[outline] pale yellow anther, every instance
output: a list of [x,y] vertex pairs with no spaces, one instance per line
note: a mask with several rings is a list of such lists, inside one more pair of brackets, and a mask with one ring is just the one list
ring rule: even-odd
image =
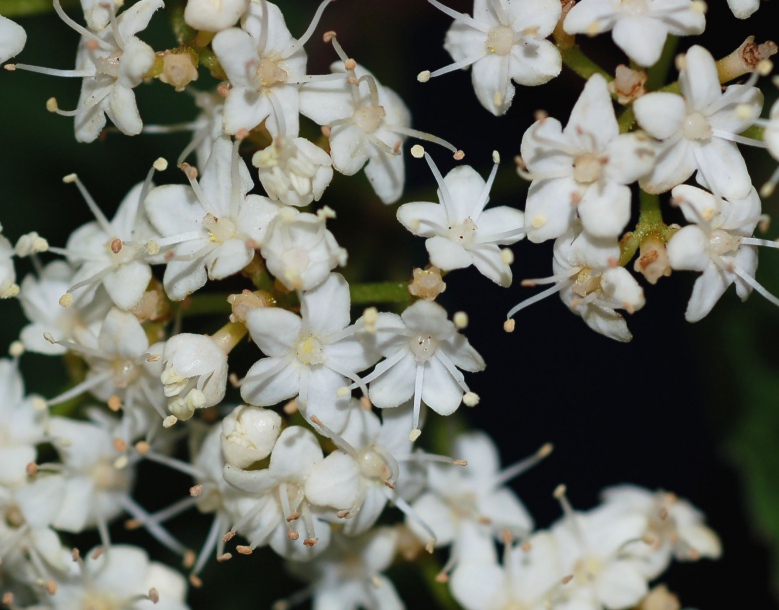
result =
[[773,63],[767,59],[763,59],[757,64],[756,68],[756,72],[761,76],[767,76],[772,72],[773,68]]
[[77,179],[77,174],[73,173],[71,173],[62,178],[64,184],[65,183],[74,183]]
[[168,168],[168,163],[166,159],[159,157],[153,164],[153,166],[156,171],[164,171]]
[[492,153],[492,159],[493,163],[497,164],[500,163],[500,156],[499,151],[495,150]]
[[504,248],[500,250],[501,261],[508,265],[512,265],[515,259],[513,251],[508,248]]
[[516,323],[514,319],[509,319],[505,321],[503,325],[504,331],[509,333],[514,332]]
[[424,157],[425,151],[424,149],[421,145],[417,144],[413,146],[412,146],[410,151],[412,156],[417,159],[422,158]]
[[50,97],[46,102],[46,109],[48,112],[55,113],[59,110],[58,105],[58,103],[55,97]]
[[431,77],[431,72],[428,70],[424,70],[417,75],[417,80],[421,83],[425,83],[429,81]]
[[454,314],[453,318],[453,322],[456,328],[460,330],[465,329],[468,325],[469,319],[467,313],[462,311],[459,311]]
[[463,397],[463,403],[468,407],[474,407],[480,403],[480,397],[476,393],[468,391],[470,392],[465,393]]
[[12,342],[9,347],[9,355],[14,358],[21,356],[25,352],[25,348],[22,342],[17,340]]
[[165,428],[169,428],[176,424],[178,420],[178,419],[175,415],[171,415],[166,417],[163,421],[163,427]]
[[59,305],[65,308],[70,307],[73,303],[73,295],[70,293],[65,293],[59,300]]
[[421,434],[421,430],[417,428],[415,428],[408,434],[409,441],[414,442],[419,438]]

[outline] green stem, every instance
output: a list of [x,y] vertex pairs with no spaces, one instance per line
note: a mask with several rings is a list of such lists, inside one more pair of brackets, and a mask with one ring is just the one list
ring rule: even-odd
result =
[[[51,0],[0,0],[0,15],[10,18],[29,16],[50,12],[54,9]],[[75,0],[62,0],[61,4],[63,8],[68,9],[74,8],[79,6],[79,2]]]
[[215,293],[198,294],[191,297],[184,303],[180,305],[183,317],[192,317],[210,315],[229,315],[232,310],[231,306],[227,301],[227,294]]
[[641,190],[639,198],[640,208],[639,220],[634,231],[625,234],[620,243],[621,253],[619,262],[620,266],[626,266],[635,255],[643,241],[650,236],[656,236],[666,242],[669,236],[669,227],[664,223],[660,206],[659,196]]
[[410,302],[413,298],[408,291],[408,284],[404,282],[382,282],[378,283],[374,283],[354,284],[350,285],[351,302],[353,306],[358,305],[366,305],[378,303],[393,303],[406,304]]
[[661,56],[657,63],[647,70],[647,82],[646,87],[647,91],[654,91],[660,89],[666,81],[676,55],[676,51],[678,44],[678,37],[669,35],[666,40]]
[[596,73],[601,74],[609,82],[613,80],[613,76],[584,54],[579,46],[574,46],[568,49],[561,50],[561,54],[563,63],[577,74],[586,80]]

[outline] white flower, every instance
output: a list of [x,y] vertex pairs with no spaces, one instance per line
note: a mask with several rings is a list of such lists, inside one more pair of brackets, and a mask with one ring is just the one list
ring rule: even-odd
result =
[[659,59],[668,35],[680,36],[701,34],[705,28],[705,4],[697,0],[581,0],[569,12],[564,23],[564,30],[570,34],[583,34],[594,35],[611,30],[614,41],[631,59],[642,66],[653,66]]
[[103,544],[107,546],[107,524],[124,510],[129,509],[133,503],[130,495],[135,476],[134,468],[115,447],[114,440],[119,431],[119,421],[104,417],[101,422],[88,422],[72,420],[62,417],[51,417],[49,424],[49,434],[63,464],[62,473],[65,478],[65,491],[56,517],[53,522],[54,528],[77,534],[88,528],[97,526],[103,539]]
[[772,106],[770,111],[769,120],[764,127],[763,138],[770,154],[779,162],[779,99]]
[[484,360],[447,317],[446,310],[435,302],[420,300],[407,308],[401,316],[391,313],[380,313],[374,323],[368,323],[363,317],[361,338],[385,358],[363,381],[370,384],[369,397],[375,406],[381,408],[396,407],[414,397],[414,408],[412,424],[414,438],[419,434],[420,407],[422,402],[441,415],[449,415],[456,410],[469,390],[459,369],[477,373],[485,368]]
[[[287,29],[282,13],[275,4],[262,0],[251,3],[241,20],[242,28],[231,28],[219,32],[212,41],[212,47],[232,86],[226,99],[224,113],[224,131],[232,135],[242,129],[251,130],[265,120],[267,129],[273,137],[282,136],[297,137],[299,126],[299,96],[298,85],[305,79],[307,56],[302,47],[315,28],[310,28],[302,38],[296,41]],[[321,9],[314,18],[314,26],[321,15]]]
[[545,118],[538,121],[525,132],[521,147],[522,159],[529,172],[530,185],[525,212],[529,241],[540,242],[563,235],[576,221],[577,210],[585,231],[595,237],[618,237],[630,219],[632,194],[628,185],[650,171],[654,160],[653,146],[642,133],[620,134],[606,80],[596,73],[588,81],[572,112],[565,129],[555,118]]
[[239,406],[222,420],[221,447],[225,462],[237,468],[246,468],[270,455],[281,431],[281,418],[276,412],[258,407],[244,406]]
[[190,419],[196,409],[214,406],[221,402],[226,390],[228,371],[227,356],[221,348],[208,336],[187,333],[180,333],[166,341],[162,355],[163,368],[161,379],[169,411],[179,420]]
[[760,5],[760,0],[727,0],[728,5],[738,19],[745,19],[749,17],[759,9]]
[[342,431],[347,419],[350,401],[348,396],[338,395],[340,390],[354,380],[359,380],[358,373],[377,361],[372,354],[354,335],[354,326],[350,326],[350,298],[348,285],[340,274],[331,274],[327,280],[314,289],[301,294],[301,317],[283,309],[274,307],[254,309],[248,313],[246,324],[253,340],[268,357],[260,360],[251,367],[241,384],[241,395],[247,403],[260,406],[271,406],[297,395],[301,412],[310,420],[315,417],[336,432]]
[[634,109],[638,123],[648,134],[662,141],[658,149],[656,165],[650,174],[640,181],[642,188],[650,193],[662,193],[685,181],[697,170],[697,182],[725,198],[740,199],[747,197],[751,188],[751,181],[748,170],[735,142],[739,134],[752,124],[762,109],[763,97],[759,89],[746,85],[730,85],[723,93],[718,77],[715,61],[707,50],[699,46],[692,46],[685,56],[679,78],[682,95],[664,92],[652,92],[634,101]]
[[197,30],[212,32],[218,32],[234,25],[243,15],[249,7],[249,0],[230,0],[226,1],[204,0],[188,0],[184,12],[184,19],[187,25]]
[[333,177],[332,161],[328,153],[305,138],[294,138],[280,137],[275,139],[272,144],[254,154],[251,162],[258,170],[259,180],[270,198],[288,205],[302,207],[319,200]]
[[335,216],[331,209],[325,208],[316,214],[298,212],[296,208],[282,208],[273,220],[268,228],[265,240],[262,244],[261,253],[265,260],[268,270],[286,287],[291,290],[310,290],[322,283],[336,266],[345,266],[347,259],[346,250],[340,247],[331,232],[325,228],[326,220]]
[[111,307],[111,301],[103,288],[99,289],[92,301],[85,301],[79,293],[71,306],[66,308],[58,305],[59,300],[73,283],[74,269],[64,261],[53,261],[44,267],[37,278],[35,274],[28,274],[23,280],[19,300],[26,317],[30,322],[21,330],[20,339],[27,351],[53,355],[60,355],[68,352],[65,346],[47,341],[44,336],[47,332],[56,339],[66,341],[74,339],[74,330],[81,327],[92,327],[96,330]]
[[[627,270],[617,265],[621,249],[615,240],[594,239],[574,225],[567,233],[556,240],[554,245],[553,276],[539,280],[526,280],[524,285],[531,285],[552,283],[552,287],[518,304],[507,314],[509,319],[520,310],[557,292],[573,312],[581,316],[587,325],[597,332],[615,340],[626,342],[632,339],[624,318],[614,310],[624,309],[631,313],[643,307],[645,300],[642,288]],[[505,328],[510,331],[514,329],[513,321],[509,320]]]
[[[533,528],[532,518],[516,495],[505,485],[508,481],[533,465],[551,450],[549,445],[528,460],[520,462],[501,471],[497,448],[492,440],[483,431],[459,435],[452,446],[453,455],[468,463],[464,466],[431,462],[428,466],[428,488],[411,504],[419,519],[429,524],[436,536],[436,546],[453,545],[448,565],[451,567],[470,558],[471,538],[500,538],[507,529],[514,537],[525,538]],[[427,533],[413,520],[407,518],[407,525],[422,540],[427,540]]]
[[47,600],[53,610],[72,610],[76,608],[97,608],[108,610],[139,610],[152,605],[157,610],[187,610],[186,598],[186,581],[179,573],[160,563],[150,562],[147,553],[141,548],[125,545],[113,545],[109,552],[104,551],[95,557],[93,552],[88,553],[84,561],[76,554],[76,561],[70,562],[69,573],[65,576],[56,575],[56,594],[50,596]]
[[608,610],[619,610],[635,606],[648,591],[647,578],[644,574],[641,556],[631,553],[631,547],[640,543],[647,530],[648,524],[645,516],[637,513],[615,516],[613,509],[600,507],[587,513],[573,512],[563,498],[567,515],[550,529],[556,541],[563,573],[574,576],[563,588],[571,608],[578,608],[580,603],[594,609],[604,607]]
[[313,82],[300,87],[300,112],[320,125],[330,125],[330,152],[334,169],[347,176],[355,175],[365,165],[365,172],[379,198],[385,203],[392,203],[398,200],[402,193],[405,180],[405,173],[402,145],[406,136],[416,132],[409,129],[411,119],[409,111],[399,96],[393,91],[381,85],[370,72],[358,65],[347,71],[343,62],[332,63],[331,70],[334,74],[344,74],[342,79]]
[[419,489],[419,475],[408,468],[401,470],[401,461],[409,462],[422,455],[411,454],[411,442],[408,438],[407,422],[411,404],[384,412],[381,422],[373,412],[365,410],[354,398],[349,408],[347,423],[341,435],[319,426],[319,431],[331,438],[338,448],[312,469],[311,476],[306,489],[309,499],[316,504],[326,504],[332,492],[327,483],[335,479],[339,480],[339,493],[346,495],[352,508],[347,515],[337,515],[337,522],[345,524],[342,531],[349,536],[359,535],[370,529],[380,516],[388,500],[397,502],[401,510],[408,511],[405,503],[396,496]]
[[428,238],[425,243],[432,265],[444,271],[468,267],[472,264],[485,276],[502,286],[510,286],[512,278],[511,270],[499,246],[515,243],[524,237],[524,213],[504,205],[484,211],[498,166],[497,161],[486,183],[476,171],[469,166],[456,167],[442,179],[431,158],[425,154],[438,183],[439,204],[428,202],[407,203],[399,207],[397,213],[398,220],[414,234]]
[[391,581],[380,573],[391,565],[395,557],[398,541],[398,531],[393,527],[380,527],[357,538],[346,538],[337,534],[328,550],[320,556],[309,562],[292,562],[287,565],[295,575],[311,583],[313,606],[317,610],[405,610],[404,606]]
[[149,252],[147,242],[154,234],[139,209],[143,199],[151,184],[150,180],[135,185],[121,202],[113,219],[109,221],[98,207],[75,174],[64,177],[64,182],[75,182],[96,220],[81,226],[70,235],[65,249],[49,248],[51,252],[64,255],[76,269],[71,285],[60,301],[63,306],[72,305],[74,292],[81,307],[95,299],[98,288],[102,285],[115,305],[124,310],[129,310],[139,303],[152,277]]
[[644,567],[647,578],[653,579],[666,569],[672,557],[681,561],[695,561],[703,557],[718,559],[722,551],[720,542],[716,534],[704,524],[704,515],[690,503],[678,498],[675,494],[662,491],[655,492],[633,485],[621,485],[603,490],[602,496],[605,507],[610,507],[618,514],[638,513],[645,516],[648,522],[647,539],[650,544],[638,543],[631,545],[631,552],[636,552],[645,557]]
[[36,445],[44,441],[44,424],[47,413],[44,402],[39,397],[31,396],[25,398],[23,381],[16,362],[6,359],[0,359],[0,485],[12,485],[24,482],[27,476],[26,469],[27,465],[36,459]]
[[495,116],[505,114],[513,100],[515,90],[512,80],[520,85],[531,86],[544,84],[559,74],[562,66],[561,55],[555,45],[544,39],[551,35],[561,16],[561,3],[557,0],[474,0],[473,17],[456,12],[434,0],[429,0],[431,4],[455,20],[445,38],[444,47],[456,62],[431,73],[426,71],[417,77],[424,82],[430,78],[472,65],[472,80],[475,92],[481,104]]
[[515,607],[530,610],[544,610],[550,607],[556,591],[565,575],[560,564],[555,539],[548,532],[538,532],[528,539],[526,543],[513,544],[509,541],[504,554],[504,566],[499,566],[493,547],[491,553],[487,554],[471,552],[462,558],[453,572],[450,581],[451,591],[457,602],[467,610],[504,610]]
[[[261,470],[242,470],[227,464],[224,470],[224,477],[230,484],[252,495],[252,505],[233,529],[249,540],[248,552],[267,543],[278,553],[287,558],[309,559],[323,550],[330,542],[330,526],[321,519],[316,507],[312,507],[306,492],[312,469],[323,460],[322,450],[313,433],[301,426],[290,426],[281,433],[271,454],[269,467]],[[351,508],[341,491],[337,481],[318,481],[333,490],[328,499],[339,509]],[[302,539],[296,527],[304,528],[306,536]]]
[[19,54],[23,49],[26,43],[27,36],[25,30],[15,22],[7,18],[0,15],[0,64]]
[[238,141],[232,143],[229,137],[223,136],[213,143],[211,155],[199,183],[194,168],[189,167],[184,170],[192,186],[166,185],[152,189],[145,201],[145,208],[151,223],[164,237],[157,242],[161,248],[172,248],[173,255],[169,257],[163,280],[166,292],[172,300],[182,300],[203,286],[209,280],[223,279],[238,272],[251,262],[257,248],[264,240],[269,223],[279,210],[279,206],[263,196],[247,194],[253,186],[248,168],[238,155]]
[[58,404],[89,391],[100,400],[115,403],[114,408],[123,408],[122,430],[117,435],[128,442],[149,432],[151,412],[155,412],[162,418],[166,417],[165,408],[166,401],[160,379],[162,342],[150,346],[147,335],[137,318],[132,314],[113,308],[107,314],[98,334],[88,328],[76,329],[76,342],[61,342],[65,347],[84,358],[89,367],[85,380],[49,401],[49,405]]
[[[114,16],[114,6],[111,2],[94,5],[90,0],[85,7],[85,15],[97,28],[87,29],[78,24],[65,14],[58,0],[54,0],[54,8],[65,23],[82,36],[77,53],[75,70],[58,70],[17,63],[14,68],[58,76],[83,78],[81,92],[77,108],[73,111],[61,111],[54,97],[47,102],[47,109],[62,115],[75,117],[75,136],[79,142],[92,142],[97,138],[105,125],[107,115],[118,129],[127,135],[136,135],[142,131],[143,126],[132,89],[140,84],[154,62],[155,54],[152,48],[134,35],[146,28],[154,12],[165,5],[162,0],[140,0],[117,17]],[[92,13],[91,8],[101,10],[99,14]],[[103,27],[110,20],[113,27]]]
[[772,298],[754,279],[758,261],[756,246],[772,244],[750,238],[760,217],[761,204],[757,193],[753,187],[747,198],[740,200],[725,200],[692,186],[681,185],[672,190],[673,198],[679,202],[685,218],[693,224],[683,227],[671,237],[667,246],[670,264],[673,269],[703,272],[695,283],[685,316],[688,321],[695,322],[706,316],[731,284],[735,283],[738,296],[744,301],[755,287],[764,295]]

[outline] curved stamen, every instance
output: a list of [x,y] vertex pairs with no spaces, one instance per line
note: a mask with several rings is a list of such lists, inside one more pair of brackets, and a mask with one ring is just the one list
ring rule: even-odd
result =
[[317,27],[325,9],[333,0],[323,0],[318,7],[307,30],[304,33],[294,44],[281,54],[282,59],[286,59],[293,55],[304,46],[305,43],[310,39]]
[[488,34],[490,30],[488,26],[477,21],[471,17],[462,13],[460,13],[442,4],[436,0],[428,0],[429,3],[456,21],[460,22],[486,34]]

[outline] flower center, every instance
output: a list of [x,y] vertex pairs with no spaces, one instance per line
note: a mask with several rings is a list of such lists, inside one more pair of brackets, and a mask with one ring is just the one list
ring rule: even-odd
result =
[[593,273],[592,269],[585,267],[580,270],[576,277],[575,283],[572,287],[573,292],[582,298],[599,289],[601,276]]
[[512,50],[514,43],[514,31],[508,26],[501,25],[490,31],[487,37],[487,49],[492,53],[503,56],[508,55]]
[[5,520],[8,525],[14,528],[21,527],[25,522],[24,516],[18,506],[12,504],[7,510],[5,514]]
[[711,252],[717,255],[723,255],[737,250],[741,244],[741,238],[733,235],[721,229],[713,230],[710,240],[710,246]]
[[694,140],[704,140],[710,138],[712,134],[712,130],[706,119],[701,113],[696,112],[687,116],[684,122],[682,129],[684,135],[687,139]]
[[376,451],[368,450],[361,453],[358,457],[358,463],[360,467],[361,474],[367,478],[374,478],[384,480],[391,478],[391,471],[382,457]]
[[461,224],[450,228],[449,233],[449,239],[457,243],[463,244],[467,244],[473,241],[477,226],[470,217],[468,218]]
[[636,15],[645,15],[649,10],[646,0],[622,0],[622,11],[629,14]]
[[126,607],[124,602],[115,598],[109,594],[102,591],[87,591],[82,601],[81,609],[90,610],[120,610]]
[[283,84],[287,82],[288,75],[286,71],[280,68],[275,61],[265,58],[261,58],[256,71],[256,78],[262,87],[271,87],[278,84]]
[[102,490],[110,490],[125,489],[127,482],[127,478],[124,471],[114,467],[112,463],[105,461],[101,461],[94,465],[91,471],[90,476],[96,488]]
[[438,343],[431,335],[421,334],[411,338],[410,343],[410,349],[415,358],[416,362],[421,364],[428,361],[435,353]]
[[307,335],[301,339],[298,343],[295,351],[297,359],[302,363],[308,366],[324,364],[326,360],[323,352],[323,348],[321,342],[317,338],[312,335]]
[[230,218],[218,218],[208,213],[202,220],[203,227],[207,229],[209,234],[209,240],[212,242],[223,243],[234,237],[237,232],[237,226]]
[[132,262],[134,260],[138,250],[134,247],[123,244],[120,238],[112,238],[104,245],[109,254],[109,257],[113,266],[118,267],[126,263]]
[[588,584],[593,581],[602,570],[603,566],[600,560],[596,556],[589,555],[579,560],[574,567],[573,571],[575,580],[577,584],[584,585]]
[[364,133],[369,134],[373,133],[380,128],[386,115],[386,112],[383,107],[377,106],[362,107],[356,110],[354,114],[354,122]]
[[107,57],[98,57],[95,61],[95,65],[97,69],[98,73],[106,75],[117,79],[119,75],[120,59],[122,54],[122,50],[118,50]]
[[575,181],[581,184],[590,184],[595,182],[600,179],[603,171],[603,161],[594,153],[587,152],[575,158],[573,166],[574,170],[573,174]]
[[140,370],[132,360],[116,360],[113,362],[114,376],[113,383],[118,388],[125,388],[138,378],[140,375]]

